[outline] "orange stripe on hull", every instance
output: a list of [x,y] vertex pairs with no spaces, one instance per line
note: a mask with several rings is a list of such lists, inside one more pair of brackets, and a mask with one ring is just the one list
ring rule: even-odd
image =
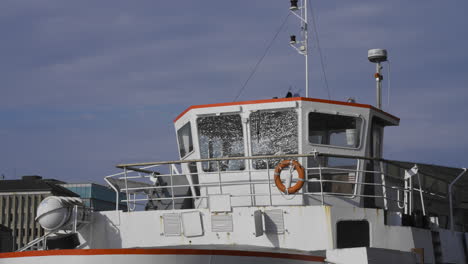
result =
[[5,258],[39,257],[48,256],[79,256],[102,255],[209,255],[232,256],[257,257],[274,258],[322,262],[326,259],[324,257],[296,254],[248,251],[226,250],[196,249],[158,249],[84,249],[62,250],[29,251],[22,252],[0,253],[0,259]]

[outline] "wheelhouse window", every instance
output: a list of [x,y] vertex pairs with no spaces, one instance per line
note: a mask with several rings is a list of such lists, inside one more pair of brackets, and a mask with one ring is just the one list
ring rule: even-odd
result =
[[[271,155],[298,154],[298,117],[295,109],[288,110],[255,112],[250,115],[250,129],[252,153],[253,156]],[[253,160],[253,165],[255,169],[266,169],[267,165],[265,160]],[[270,159],[268,164],[269,168],[273,168],[279,160],[275,159]]]
[[[240,157],[244,156],[244,139],[241,119],[240,115],[222,115],[218,116],[212,116],[202,117],[197,120],[201,157],[202,159],[228,157]],[[219,165],[219,170],[224,171],[245,170],[245,160],[228,160],[226,161],[217,161],[203,162],[202,164],[203,170],[207,172],[218,171],[218,163]]]
[[191,127],[190,122],[180,128],[177,132],[179,148],[180,156],[182,158],[184,157],[192,151],[193,151],[193,143],[192,138]]
[[309,118],[309,142],[315,144],[329,145],[342,147],[357,148],[360,146],[361,131],[362,119],[357,117],[320,113],[309,113],[308,120]]
[[[308,178],[312,180],[312,181],[308,183],[308,192],[319,192],[323,189],[323,192],[345,194],[353,194],[355,191],[358,169],[358,160],[351,158],[325,157],[322,156],[318,157],[308,157],[308,168],[311,168],[308,172]],[[323,180],[322,189],[320,186],[320,178]]]

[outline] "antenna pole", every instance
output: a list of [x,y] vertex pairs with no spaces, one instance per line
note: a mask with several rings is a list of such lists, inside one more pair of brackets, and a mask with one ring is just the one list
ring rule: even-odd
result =
[[300,41],[296,41],[296,36],[291,34],[290,39],[290,46],[296,50],[299,54],[304,55],[305,59],[305,87],[306,97],[309,97],[309,74],[308,51],[308,0],[301,0],[301,6],[298,6],[298,0],[290,0],[291,4],[290,10],[292,14],[296,16],[300,20],[301,24],[301,34],[304,40]]
[[368,58],[370,62],[375,63],[376,63],[376,74],[375,72],[374,77],[376,80],[376,89],[377,107],[378,109],[382,109],[382,97],[381,93],[382,87],[382,83],[383,77],[381,73],[382,73],[382,68],[381,63],[387,61],[387,50],[383,49],[372,49],[368,51]]
[[382,90],[382,78],[381,71],[382,67],[380,62],[376,63],[376,86],[377,92],[376,90],[377,96],[377,107],[378,109],[382,109],[382,94],[381,96]]
[[303,28],[304,32],[304,43],[305,49],[304,53],[305,57],[305,79],[306,97],[309,97],[309,83],[308,56],[308,0],[303,0],[304,2],[304,20],[305,20]]

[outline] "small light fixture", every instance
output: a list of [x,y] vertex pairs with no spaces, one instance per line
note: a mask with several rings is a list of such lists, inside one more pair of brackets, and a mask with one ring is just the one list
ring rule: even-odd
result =
[[291,35],[290,38],[290,44],[296,44],[296,36],[295,35]]
[[291,0],[290,3],[291,1],[291,5],[290,10],[297,10],[298,8],[298,0]]

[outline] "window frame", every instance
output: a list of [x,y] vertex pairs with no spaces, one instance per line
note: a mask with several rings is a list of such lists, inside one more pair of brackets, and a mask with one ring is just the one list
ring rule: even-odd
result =
[[[242,120],[243,117],[241,113],[237,112],[224,112],[220,114],[208,114],[198,115],[195,120],[196,127],[195,127],[197,135],[197,142],[200,149],[199,150],[199,156],[201,159],[205,159],[201,157],[202,153],[202,145],[200,141],[201,137],[199,125],[199,120],[202,118],[210,117],[227,116],[236,115],[240,117],[241,126],[242,140],[244,150],[243,151],[243,155],[239,157],[247,157],[247,150],[245,146],[245,143],[247,139],[247,135],[244,132],[244,123]],[[248,165],[247,160],[243,159],[244,165],[244,169],[238,170],[220,170],[220,172],[225,173],[231,173],[242,172],[248,169]],[[203,162],[201,162],[197,165],[201,167],[197,167],[200,171],[207,174],[214,173],[218,173],[218,170],[214,171],[206,171],[203,166]],[[226,157],[224,158],[228,158],[230,157]],[[205,162],[209,162],[211,161],[207,161]]]
[[[308,111],[306,116],[307,120],[307,127],[306,125],[307,131],[307,143],[309,146],[330,147],[338,149],[356,150],[360,150],[363,146],[363,141],[365,130],[364,132],[365,124],[365,119],[362,115],[358,115],[346,113],[336,113],[320,111]],[[321,144],[310,142],[309,137],[310,139],[310,122],[309,115],[312,113],[325,114],[329,115],[342,116],[355,118],[360,120],[361,121],[360,130],[361,131],[359,137],[359,145],[356,147],[350,147],[327,144]]]
[[[300,136],[301,132],[300,119],[300,113],[297,107],[289,107],[285,108],[276,108],[266,109],[251,111],[248,116],[249,124],[247,128],[249,153],[252,158],[253,159],[249,160],[249,164],[250,168],[256,171],[268,170],[267,169],[267,168],[262,169],[258,169],[254,167],[253,161],[255,156],[256,156],[253,152],[253,148],[251,130],[251,115],[256,113],[269,112],[278,112],[293,111],[296,113],[297,121],[297,153],[295,154],[290,154],[291,155],[295,155],[300,153],[301,144],[301,140]],[[274,167],[270,167],[269,170],[274,169]],[[284,155],[288,155],[289,154],[284,154]],[[261,155],[256,155],[259,156],[263,156]]]
[[[181,126],[176,132],[177,136],[176,136],[179,149],[179,153],[180,159],[183,159],[195,152],[195,145],[192,129],[191,121],[188,121],[188,122]],[[189,151],[186,152],[184,156],[182,156],[180,151],[181,143],[179,139],[179,131],[185,127],[187,125],[189,125],[190,136],[190,140],[192,143],[192,149],[191,151],[189,146]],[[189,145],[190,147],[190,144]]]

